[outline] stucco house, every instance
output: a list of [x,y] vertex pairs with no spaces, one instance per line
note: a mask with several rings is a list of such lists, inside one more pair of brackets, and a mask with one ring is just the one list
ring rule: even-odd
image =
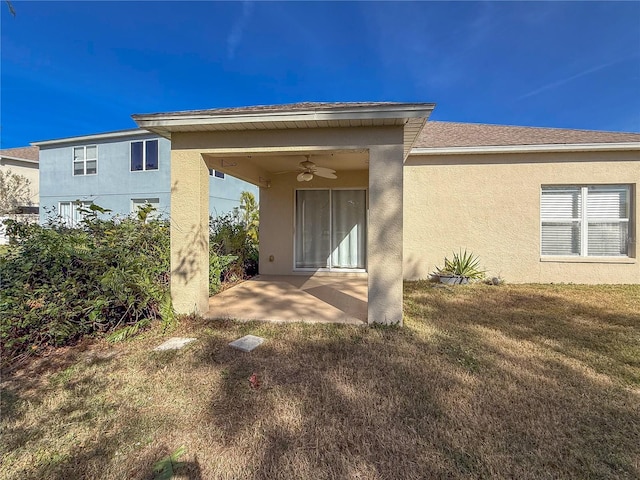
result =
[[489,273],[517,282],[640,283],[636,236],[640,212],[637,187],[640,180],[640,134],[434,122],[427,121],[435,105],[428,103],[308,103],[132,115],[138,126],[171,141],[171,289],[176,311],[206,313],[208,305],[208,255],[209,169],[214,169],[260,187],[260,273],[269,275],[360,274],[368,276],[367,322],[401,323],[403,279],[426,278],[445,256],[464,247],[479,256]]
[[[79,209],[82,204],[94,203],[111,210],[114,214],[127,215],[147,203],[155,207],[158,215],[168,216],[171,196],[170,161],[171,142],[167,139],[142,129],[126,130],[42,141],[31,143],[40,150],[40,220],[43,224],[50,215],[59,215],[73,226],[80,218]],[[208,172],[208,201],[210,214],[214,216],[228,212],[239,205],[240,194],[244,189],[258,195],[257,187],[212,169]]]
[[5,149],[0,150],[0,171],[6,172],[8,171],[26,177],[29,181],[30,189],[29,206],[33,206],[37,207],[39,203],[39,153],[38,148],[34,146],[24,147]]
[[0,172],[7,173],[7,172],[25,177],[29,182],[29,190],[25,192],[23,204],[18,205],[10,212],[0,212],[0,245],[7,244],[9,240],[6,235],[5,228],[3,221],[7,219],[25,222],[37,222],[39,206],[39,156],[38,147],[24,147],[5,149],[0,150]]

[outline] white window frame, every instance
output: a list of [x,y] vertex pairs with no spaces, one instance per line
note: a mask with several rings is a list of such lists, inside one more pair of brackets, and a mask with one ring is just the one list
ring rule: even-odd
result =
[[[633,186],[630,184],[600,184],[578,185],[561,185],[551,184],[541,186],[540,193],[540,255],[544,258],[562,257],[581,258],[630,258],[633,231],[632,216],[632,204]],[[627,250],[626,254],[614,255],[589,255],[589,223],[596,223],[600,224],[605,223],[626,223],[629,240],[627,243]],[[580,230],[580,253],[572,255],[555,255],[543,254],[542,247],[543,223],[577,223]],[[622,188],[626,189],[627,213],[627,218],[615,218],[611,217],[603,218],[590,218],[588,215],[588,203],[589,189],[596,187],[609,187]],[[542,213],[542,201],[543,193],[545,188],[556,188],[560,189],[564,187],[569,188],[571,187],[580,189],[580,216],[575,218],[563,218],[555,217],[543,218]]]
[[[129,149],[129,162],[130,172],[133,173],[151,171],[160,171],[160,143],[158,139],[145,139],[143,140],[134,140],[130,142]],[[142,170],[132,170],[132,145],[135,143],[143,143],[142,154],[142,166],[143,166]],[[153,169],[147,169],[147,151],[146,144],[149,142],[157,142],[157,168]]]
[[130,205],[131,203],[131,213],[136,214],[139,208],[143,207],[144,205],[148,204],[152,205],[156,210],[152,213],[148,219],[152,218],[157,219],[161,217],[160,206],[160,199],[157,197],[140,197],[136,198],[131,198]]
[[[74,146],[71,148],[72,158],[72,176],[90,176],[98,174],[98,145],[82,145],[78,146]],[[95,173],[87,173],[87,161],[95,161],[96,167]],[[87,158],[87,149],[92,147],[96,148],[95,149],[95,158]],[[83,173],[76,174],[75,169],[76,163],[82,163],[83,167]],[[83,157],[81,160],[77,160],[75,156],[76,149],[82,149],[83,153]]]
[[[78,225],[82,220],[83,216],[79,211],[79,207],[88,207],[93,204],[93,201],[88,200],[84,201],[79,201],[76,200],[72,201],[60,201],[58,204],[58,215],[64,222],[68,227],[74,227]],[[70,217],[64,217],[62,214],[62,205],[70,205]]]

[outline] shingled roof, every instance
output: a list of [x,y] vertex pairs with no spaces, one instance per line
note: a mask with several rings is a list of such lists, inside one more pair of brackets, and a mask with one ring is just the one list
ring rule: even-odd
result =
[[417,148],[437,148],[491,146],[568,144],[615,143],[640,142],[640,133],[629,133],[583,130],[495,125],[436,121],[428,121],[412,147]]
[[39,161],[39,148],[34,146],[27,147],[13,148],[0,150],[0,156],[4,157],[8,157],[28,160],[35,161]]

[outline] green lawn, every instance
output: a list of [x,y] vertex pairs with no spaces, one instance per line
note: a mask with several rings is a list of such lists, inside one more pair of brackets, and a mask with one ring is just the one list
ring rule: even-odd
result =
[[[199,340],[180,352],[150,352],[164,337],[157,328],[130,342],[113,346],[96,341],[57,351],[2,376],[1,459],[0,479],[152,479],[152,464],[184,445],[185,451],[175,469],[187,479],[348,479],[502,478],[633,479],[640,478],[640,286],[509,285],[435,288],[430,284],[417,282],[405,284],[405,328],[369,328],[335,325],[282,325],[186,320],[170,335],[195,336]],[[228,348],[227,342],[248,333],[264,336],[267,342],[249,355]],[[248,378],[256,372],[261,388],[251,389]]]

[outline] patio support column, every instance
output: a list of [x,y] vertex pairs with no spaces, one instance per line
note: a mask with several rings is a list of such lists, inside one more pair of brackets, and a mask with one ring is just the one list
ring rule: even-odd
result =
[[403,152],[403,143],[371,147],[369,154],[369,213],[367,246],[368,264],[368,323],[397,324],[402,326],[403,312]]
[[179,314],[205,314],[208,310],[209,276],[209,175],[207,166],[198,152],[191,150],[171,150],[171,222],[170,226],[171,244],[171,293],[174,309]]

